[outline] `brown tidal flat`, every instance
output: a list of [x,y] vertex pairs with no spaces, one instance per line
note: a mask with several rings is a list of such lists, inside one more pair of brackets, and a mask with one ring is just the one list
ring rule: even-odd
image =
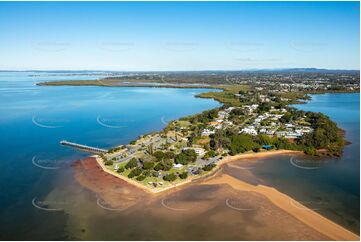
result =
[[[97,194],[99,202],[106,208],[113,209],[120,212],[119,225],[125,218],[127,226],[131,226],[135,235],[139,236],[133,239],[146,240],[330,240],[334,239],[351,240],[359,240],[357,236],[319,215],[297,208],[290,209],[285,202],[285,196],[289,204],[290,198],[272,188],[262,188],[237,179],[221,172],[212,177],[202,181],[193,182],[189,185],[156,195],[145,192],[141,189],[133,186],[124,181],[104,172],[93,158],[87,158],[74,164],[76,180],[83,186]],[[251,183],[254,178],[244,170],[244,180],[250,179]]]
[[145,193],[142,189],[135,187],[122,180],[115,177],[103,171],[101,167],[98,164],[95,158],[90,157],[82,160],[78,161],[74,164],[75,170],[75,177],[78,182],[83,186],[87,188],[97,194],[99,202],[105,207],[109,206],[110,208],[119,209],[123,209],[128,208],[134,205],[143,200],[147,197],[149,197],[149,194]]

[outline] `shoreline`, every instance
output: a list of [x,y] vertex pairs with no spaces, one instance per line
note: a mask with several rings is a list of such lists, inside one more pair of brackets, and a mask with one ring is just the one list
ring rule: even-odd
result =
[[275,155],[290,154],[295,154],[300,155],[304,153],[300,151],[284,150],[276,150],[257,153],[249,153],[232,156],[228,156],[224,158],[218,163],[216,168],[203,177],[196,177],[170,187],[159,189],[155,191],[121,175],[112,172],[106,169],[99,158],[93,157],[97,164],[101,169],[101,171],[121,179],[131,185],[133,185],[150,195],[155,197],[166,192],[168,194],[179,191],[177,188],[185,188],[194,185],[192,182],[200,181],[198,185],[227,185],[239,191],[252,192],[258,193],[264,196],[273,204],[306,225],[333,240],[359,241],[360,236],[350,231],[345,228],[304,205],[286,194],[279,191],[275,188],[264,185],[253,185],[244,181],[239,180],[227,174],[218,175],[223,166],[231,162],[246,159],[262,158]]
[[[306,225],[329,237],[334,240],[359,240],[359,235],[355,234],[318,213],[310,209],[283,193],[272,187],[261,185],[255,186],[239,180],[228,175],[218,175],[224,165],[231,162],[244,159],[260,158],[274,155],[287,154],[305,154],[301,151],[287,150],[277,150],[273,151],[267,151],[256,153],[246,153],[233,156],[227,156],[223,158],[218,162],[216,167],[210,172],[202,176],[190,177],[182,181],[171,186],[160,188],[151,188],[136,181],[108,169],[103,163],[101,158],[94,157],[96,162],[105,173],[117,178],[119,178],[123,181],[140,189],[145,192],[154,196],[168,192],[168,193],[179,191],[176,187],[182,189],[195,184],[192,182],[201,182],[198,184],[226,184],[237,190],[251,192],[255,192],[264,195],[272,203]],[[306,93],[313,95],[319,95],[336,92],[325,92],[323,93]],[[164,86],[156,86],[156,88],[164,88]],[[178,86],[173,88],[183,88]],[[221,103],[223,103],[216,99],[215,100]],[[196,89],[200,87],[192,87]],[[352,92],[346,92],[351,94]]]
[[261,194],[268,198],[273,204],[282,209],[310,227],[327,236],[334,240],[340,240],[357,241],[360,239],[359,235],[355,234],[341,226],[312,210],[285,194],[280,192],[275,188],[263,185],[253,185],[239,180],[229,175],[224,174],[219,177],[203,182],[206,184],[212,185],[219,184],[226,184],[237,190],[252,192],[256,192]]
[[261,158],[274,155],[287,154],[298,154],[300,155],[304,153],[302,151],[286,150],[276,150],[272,151],[267,151],[255,153],[248,153],[240,154],[233,156],[227,156],[218,162],[216,167],[210,172],[202,176],[190,177],[181,182],[177,183],[172,186],[162,188],[154,189],[150,188],[139,183],[115,172],[109,170],[103,163],[102,159],[97,156],[92,156],[103,171],[104,172],[111,175],[121,179],[126,182],[139,188],[146,192],[154,195],[162,193],[168,191],[170,191],[176,188],[183,187],[186,185],[191,185],[192,182],[201,180],[202,179],[209,179],[212,177],[226,164],[237,160],[257,158]]
[[[98,80],[71,80],[53,81],[49,81],[39,82],[35,84],[38,86],[89,86],[112,87],[134,87],[157,88],[186,88],[209,89],[219,89],[223,90],[226,85],[231,86],[227,84],[215,84],[197,85],[191,86],[193,85],[187,85],[187,83],[168,83],[165,85],[155,85],[149,84],[133,82],[134,83],[118,83],[115,86],[114,83],[102,83],[103,79]],[[309,91],[303,93],[309,95],[335,94],[349,94],[358,93],[361,91],[356,89],[354,90],[331,90],[313,91]]]

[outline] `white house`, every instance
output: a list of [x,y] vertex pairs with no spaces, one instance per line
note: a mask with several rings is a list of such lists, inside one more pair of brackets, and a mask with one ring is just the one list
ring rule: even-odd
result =
[[173,167],[177,169],[181,168],[182,167],[184,166],[181,164],[174,164]]
[[228,113],[235,109],[235,107],[230,107],[224,110],[227,112]]
[[244,133],[252,135],[257,135],[257,132],[253,126],[248,126],[250,127],[243,128],[241,131],[241,133]]
[[294,125],[290,123],[289,123],[285,124],[286,129],[287,128],[291,128],[295,126]]
[[208,135],[213,134],[216,132],[213,130],[207,129],[203,129],[202,134],[200,135],[205,136],[210,136]]

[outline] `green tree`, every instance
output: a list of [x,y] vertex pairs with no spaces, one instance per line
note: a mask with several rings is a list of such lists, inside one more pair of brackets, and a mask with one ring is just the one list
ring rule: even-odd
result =
[[175,163],[179,164],[186,165],[188,164],[196,161],[197,155],[193,149],[186,149],[188,150],[183,150],[181,153],[176,155],[175,158]]
[[164,153],[164,158],[167,159],[172,159],[176,156],[175,155],[173,152],[169,151]]
[[141,181],[142,181],[147,177],[143,175],[141,175],[137,177],[136,180]]
[[286,112],[279,120],[281,121],[279,122],[286,123],[287,123],[291,121],[293,116],[292,113],[288,112]]
[[134,168],[133,171],[132,169],[128,176],[129,178],[133,178],[134,176],[138,176],[142,173],[142,169],[140,167],[136,167],[138,168]]
[[174,173],[170,173],[170,174],[163,176],[163,180],[171,182],[171,181],[175,181],[177,178],[177,177]]
[[207,152],[204,156],[205,160],[206,159],[217,156],[217,152],[213,151],[215,150],[211,150]]
[[269,103],[263,103],[259,104],[259,105],[256,111],[259,113],[261,113],[268,112],[271,108],[271,104]]
[[123,173],[125,169],[123,168],[125,167],[119,167],[117,171],[119,173]]
[[138,162],[136,158],[132,158],[125,166],[126,169],[130,169],[138,166]]
[[183,173],[179,174],[179,177],[182,179],[186,179],[188,177],[188,173],[186,172],[181,172]]
[[158,163],[154,166],[154,170],[157,171],[159,171],[164,169],[164,165],[162,163]]
[[162,162],[162,163],[164,167],[163,170],[165,171],[169,171],[172,167],[173,163],[170,161],[166,161],[168,160]]
[[245,134],[239,134],[241,135],[236,135],[231,137],[231,143],[229,147],[230,150],[232,155],[234,155],[248,151],[249,151],[255,148],[259,148],[260,147],[259,144],[255,143],[253,140],[252,136]]
[[153,168],[154,166],[154,162],[147,161],[143,163],[143,168],[147,170],[149,170]]
[[164,156],[164,153],[161,151],[155,151],[153,154],[154,157],[159,161],[163,160]]
[[213,163],[207,165],[203,167],[202,166],[202,170],[207,171],[211,171],[216,165]]

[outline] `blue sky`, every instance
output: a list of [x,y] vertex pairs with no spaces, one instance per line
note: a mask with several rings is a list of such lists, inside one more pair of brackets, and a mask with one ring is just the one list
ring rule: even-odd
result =
[[338,69],[359,69],[360,47],[359,2],[0,2],[0,69],[22,70],[26,69],[61,70],[187,70],[233,70],[263,68],[309,67]]

